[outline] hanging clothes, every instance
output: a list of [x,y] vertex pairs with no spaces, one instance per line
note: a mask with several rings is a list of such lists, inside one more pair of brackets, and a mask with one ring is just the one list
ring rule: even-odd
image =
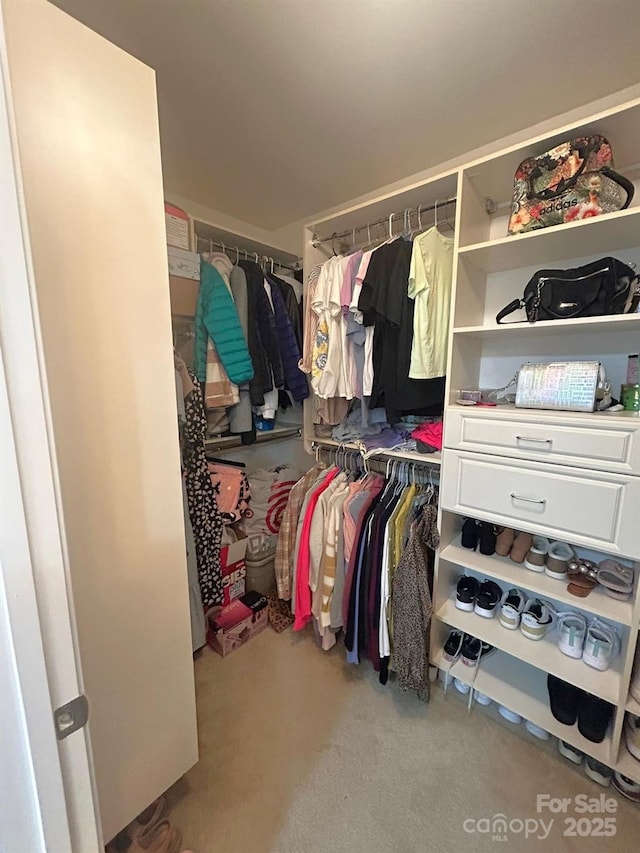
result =
[[403,690],[415,690],[423,701],[427,702],[429,698],[430,684],[428,675],[430,622],[433,610],[432,600],[434,552],[439,545],[439,537],[436,524],[437,508],[428,504],[422,510],[420,517],[414,526],[406,549],[393,577],[392,594],[392,608],[394,616],[394,665],[399,686]]
[[241,260],[238,265],[245,271],[248,297],[248,344],[255,371],[250,387],[252,405],[260,406],[265,404],[265,393],[284,386],[284,374],[278,344],[274,312],[264,286],[264,274],[256,262]]
[[237,384],[250,380],[255,373],[232,296],[219,272],[210,264],[202,259],[200,285],[196,307],[195,373],[200,382],[206,382],[206,360],[207,338],[210,337],[230,380]]
[[330,650],[343,630],[348,662],[357,663],[367,658],[378,673],[381,684],[386,684],[393,669],[402,689],[416,689],[422,699],[428,698],[428,640],[431,614],[434,550],[438,542],[436,488],[407,481],[408,472],[388,480],[377,474],[362,476],[356,463],[355,469],[334,466],[324,470],[317,464],[292,487],[276,547],[276,567],[280,597],[291,597],[295,631],[301,630],[311,621],[320,647]]
[[183,362],[178,367],[182,378],[185,407],[185,421],[183,437],[183,460],[184,480],[190,519],[194,534],[197,566],[202,602],[206,607],[222,604],[223,592],[220,554],[223,526],[222,518],[217,505],[215,490],[210,478],[205,454],[206,420],[200,387],[195,376]]
[[408,295],[415,301],[413,341],[409,376],[415,379],[427,379],[444,376],[446,369],[453,263],[453,237],[443,235],[435,226],[415,238],[410,269]]

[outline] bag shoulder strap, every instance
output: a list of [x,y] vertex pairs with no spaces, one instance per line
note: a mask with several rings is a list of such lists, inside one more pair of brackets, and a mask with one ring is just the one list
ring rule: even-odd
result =
[[515,311],[520,309],[520,308],[524,307],[524,302],[520,299],[515,299],[502,309],[500,310],[496,316],[496,323],[501,324],[504,318]]

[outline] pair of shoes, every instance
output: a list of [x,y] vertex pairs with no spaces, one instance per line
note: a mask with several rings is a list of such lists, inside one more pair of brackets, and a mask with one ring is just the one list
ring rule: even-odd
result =
[[565,580],[567,576],[568,564],[575,556],[573,550],[568,544],[561,542],[552,542],[543,536],[534,536],[532,544],[524,560],[525,567],[539,573],[543,572],[554,579]]
[[629,601],[633,592],[634,572],[630,567],[625,566],[615,559],[608,558],[598,564],[597,575],[597,580],[607,595],[618,600]]
[[[474,696],[473,686],[481,661],[495,651],[494,647],[469,634],[456,630],[452,630],[443,646],[443,657],[449,664],[443,679],[446,694],[451,677],[451,668],[461,659],[463,664],[473,670],[473,674],[470,685],[459,679],[454,679],[454,685],[459,692],[464,693],[469,692],[468,710],[470,710],[472,700]],[[490,698],[488,702],[479,702],[483,704],[490,704]],[[484,698],[489,699],[484,694],[480,694]]]
[[528,533],[518,532],[511,528],[503,528],[497,537],[495,551],[500,556],[509,556],[514,562],[519,563],[523,562],[532,544],[533,540],[532,535]]
[[502,590],[496,582],[485,579],[481,584],[475,577],[462,575],[458,582],[456,592],[456,608],[469,612],[473,612],[485,618],[493,618],[496,614],[498,605],[502,596]]
[[619,793],[636,803],[640,803],[640,783],[637,782],[617,772],[615,772],[613,776],[613,785]]
[[449,662],[451,666],[459,660],[468,667],[477,667],[480,659],[486,656],[496,649],[492,646],[483,642],[469,634],[456,630],[452,630],[449,635],[443,647],[443,657]]
[[558,750],[563,757],[580,767],[584,760],[584,767],[586,775],[594,781],[604,787],[608,787],[611,783],[613,775],[613,770],[607,766],[593,758],[585,755],[582,751],[565,741],[558,739]]
[[567,571],[567,577],[569,581],[567,588],[568,592],[578,597],[587,597],[597,585],[597,567],[592,561],[581,558],[576,558],[569,561]]
[[599,743],[603,741],[613,714],[614,706],[600,698],[588,693],[577,687],[549,674],[547,678],[547,683],[550,702],[550,708],[554,718],[564,725],[572,726],[577,722],[580,733],[588,740],[594,743]]
[[471,518],[467,518],[463,525],[461,537],[461,546],[475,551],[479,549],[480,553],[486,555],[491,555],[495,554],[496,536],[495,526],[488,522],[482,522]]
[[632,714],[628,712],[625,717],[624,732],[626,747],[631,755],[640,762],[640,717]]
[[552,606],[538,598],[527,598],[524,592],[516,588],[511,588],[504,593],[500,602],[499,613],[499,620],[502,626],[510,630],[516,630],[520,628],[522,634],[531,640],[539,640],[543,638],[553,625],[556,613]]
[[600,671],[604,671],[608,669],[620,646],[620,639],[615,629],[596,617],[588,623],[583,615],[572,612],[559,613],[557,621],[558,632],[558,647],[563,654],[575,659],[581,659],[589,666]]

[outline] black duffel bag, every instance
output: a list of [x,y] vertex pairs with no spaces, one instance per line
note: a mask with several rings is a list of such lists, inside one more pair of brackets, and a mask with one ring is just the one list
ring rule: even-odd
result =
[[583,266],[572,269],[559,270],[547,269],[537,271],[524,288],[523,298],[514,300],[502,309],[496,316],[497,323],[501,323],[506,316],[519,309],[524,308],[529,322],[600,316],[635,312],[639,300],[638,277],[631,267],[612,257],[605,257]]

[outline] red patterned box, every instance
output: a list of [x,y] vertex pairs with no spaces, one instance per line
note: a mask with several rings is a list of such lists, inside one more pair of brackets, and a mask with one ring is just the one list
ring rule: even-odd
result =
[[223,602],[224,607],[245,594],[246,586],[245,582],[246,572],[245,556],[247,545],[247,539],[241,539],[222,548],[220,554],[224,597]]

